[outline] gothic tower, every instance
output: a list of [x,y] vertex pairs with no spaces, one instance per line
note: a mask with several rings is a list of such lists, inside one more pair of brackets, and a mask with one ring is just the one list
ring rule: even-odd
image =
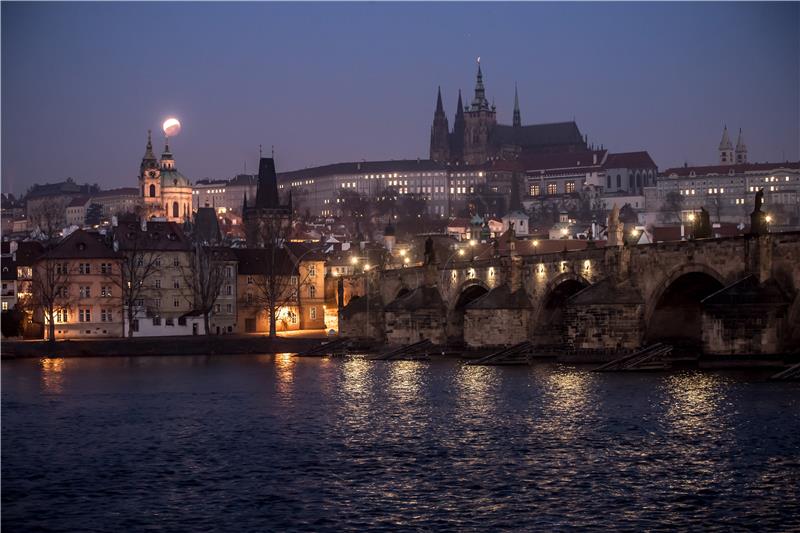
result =
[[482,72],[479,59],[474,98],[469,110],[465,113],[464,162],[468,164],[479,164],[485,162],[491,156],[489,144],[489,139],[496,122],[495,105],[490,106],[485,94]]
[[725,126],[723,131],[723,135],[718,148],[719,152],[720,165],[730,165],[734,164],[734,150],[728,134],[727,127]]
[[464,149],[465,122],[461,91],[459,88],[456,114],[455,115],[453,131],[450,137],[450,155],[452,160],[459,161],[463,159]]
[[151,137],[151,132],[149,129],[146,150],[141,162],[140,167],[139,179],[141,194],[143,211],[142,215],[146,218],[162,215],[161,186],[161,170],[153,152]]
[[744,141],[743,134],[740,127],[735,151],[736,164],[743,164],[748,162],[747,157],[747,147]]
[[513,127],[521,127],[521,115],[519,105],[518,93],[516,83],[515,84],[514,110],[513,113]]
[[439,87],[437,97],[437,102],[433,122],[431,129],[430,146],[430,159],[439,162],[447,161],[450,157],[449,150],[449,128],[448,121],[443,108],[441,93],[441,89]]

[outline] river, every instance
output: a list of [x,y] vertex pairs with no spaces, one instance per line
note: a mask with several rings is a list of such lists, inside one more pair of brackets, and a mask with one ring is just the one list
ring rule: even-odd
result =
[[360,359],[298,358],[282,354],[257,356],[98,358],[8,360],[2,362],[2,525],[4,531],[347,531],[392,530],[400,531],[597,530],[800,530],[800,384],[766,382],[769,373],[721,372],[591,373],[585,368],[552,364],[523,367],[467,367],[454,360],[427,362],[371,362]]

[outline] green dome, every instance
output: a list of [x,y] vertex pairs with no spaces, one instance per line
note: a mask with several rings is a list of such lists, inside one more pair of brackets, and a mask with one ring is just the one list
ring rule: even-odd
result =
[[188,179],[176,170],[162,170],[161,175],[161,188],[178,187],[191,187],[191,184]]

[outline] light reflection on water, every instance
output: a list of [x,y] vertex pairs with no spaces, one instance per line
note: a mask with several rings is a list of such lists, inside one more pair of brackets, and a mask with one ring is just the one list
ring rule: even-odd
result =
[[326,531],[384,529],[441,530],[688,529],[693,528],[791,530],[800,526],[800,385],[766,382],[760,376],[695,372],[594,374],[580,368],[546,364],[529,367],[471,367],[454,361],[380,362],[356,358],[299,358],[286,354],[249,357],[46,359],[2,362],[2,525],[11,532],[55,525],[66,530],[303,530]]

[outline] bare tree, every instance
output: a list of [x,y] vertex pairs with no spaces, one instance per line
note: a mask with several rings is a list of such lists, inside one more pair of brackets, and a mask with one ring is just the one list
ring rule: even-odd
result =
[[308,271],[300,280],[299,266],[302,255],[296,259],[292,257],[285,245],[291,230],[291,222],[286,217],[265,217],[257,222],[257,242],[262,247],[248,252],[256,254],[260,273],[253,276],[253,284],[255,288],[254,303],[265,309],[268,315],[270,337],[276,337],[278,316],[281,309],[291,306],[299,306],[300,289],[305,286],[309,275]]
[[61,233],[66,223],[65,212],[66,206],[70,200],[68,197],[47,197],[42,199],[35,199],[29,200],[28,207],[28,215],[29,225],[36,239],[44,242],[46,247],[53,246],[61,235]]
[[30,291],[22,305],[34,311],[41,311],[44,318],[48,324],[48,337],[51,342],[55,341],[55,321],[58,313],[69,312],[69,297],[67,293],[70,274],[69,262],[52,256],[51,252],[41,257],[34,265],[32,275]]
[[675,191],[670,191],[665,197],[660,210],[661,212],[661,217],[664,222],[670,222],[674,221],[679,224],[681,223],[681,214],[683,207],[683,196],[679,193]]
[[225,266],[220,257],[214,257],[214,249],[201,246],[200,242],[195,242],[190,259],[190,264],[186,266],[181,266],[181,273],[188,292],[183,293],[188,302],[192,305],[194,310],[203,313],[205,332],[208,336],[210,329],[210,314],[221,292],[222,286],[225,280]]
[[[146,248],[144,240],[147,235],[134,230],[117,241],[119,235],[115,235],[114,248],[122,252],[123,257],[120,262],[121,275],[115,275],[111,271],[107,274],[109,281],[119,288],[124,311],[127,317],[128,327],[127,337],[133,337],[133,326],[139,302],[148,288],[147,282],[155,275],[161,272],[161,255],[159,251]],[[120,227],[118,231],[124,231]]]

